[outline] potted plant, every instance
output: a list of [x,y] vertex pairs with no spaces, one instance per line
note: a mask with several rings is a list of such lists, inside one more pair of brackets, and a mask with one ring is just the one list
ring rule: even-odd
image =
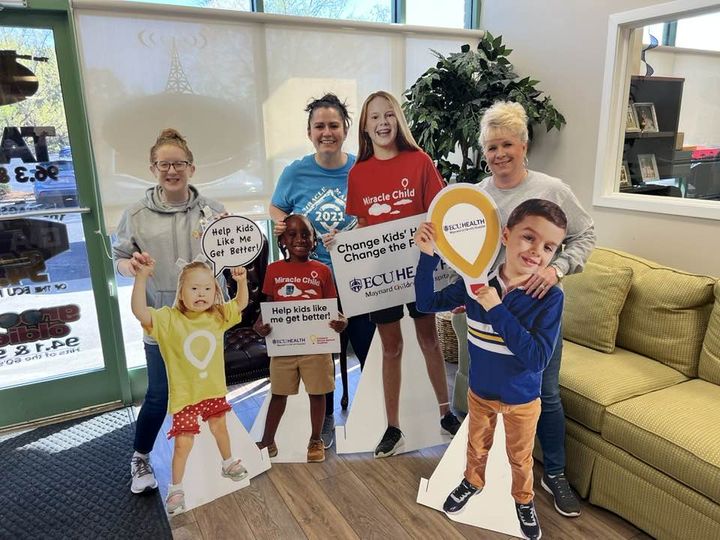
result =
[[[543,92],[534,88],[539,81],[527,77],[520,79],[507,57],[511,51],[502,44],[502,36],[495,38],[487,31],[474,50],[468,44],[461,46],[461,51],[445,56],[433,50],[438,59],[436,66],[430,68],[404,93],[406,100],[403,107],[412,132],[418,143],[433,159],[443,177],[458,182],[476,183],[482,178],[485,164],[479,144],[480,122],[483,113],[495,102],[501,100],[518,102],[524,106],[529,118],[529,130],[532,138],[532,125],[543,123],[548,131],[554,128],[560,129],[566,122],[562,114],[555,109],[549,96],[542,96]],[[462,158],[461,164],[453,163],[446,158],[458,148]]]

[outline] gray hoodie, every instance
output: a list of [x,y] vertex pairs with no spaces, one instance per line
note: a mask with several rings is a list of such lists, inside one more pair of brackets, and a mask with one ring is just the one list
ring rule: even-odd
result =
[[202,233],[201,218],[210,219],[215,215],[225,212],[224,206],[220,203],[202,196],[193,185],[189,185],[190,197],[185,205],[173,206],[161,201],[158,185],[148,189],[143,199],[124,211],[116,232],[116,240],[113,246],[113,255],[116,260],[130,258],[134,252],[148,252],[156,261],[155,273],[147,282],[147,300],[150,307],[157,308],[173,305],[176,294],[177,280],[180,269],[176,264],[178,258],[189,262],[202,253],[200,242]]

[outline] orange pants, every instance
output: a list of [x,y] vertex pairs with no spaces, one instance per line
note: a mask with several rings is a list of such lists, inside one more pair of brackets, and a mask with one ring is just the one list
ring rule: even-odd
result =
[[485,484],[485,472],[489,450],[492,446],[498,413],[502,413],[506,439],[506,450],[512,473],[512,497],[517,503],[526,504],[534,499],[533,482],[533,461],[532,454],[537,423],[541,410],[541,402],[540,397],[526,404],[514,405],[505,404],[501,402],[482,399],[471,391],[468,391],[468,400],[469,428],[465,477],[474,487],[482,488]]

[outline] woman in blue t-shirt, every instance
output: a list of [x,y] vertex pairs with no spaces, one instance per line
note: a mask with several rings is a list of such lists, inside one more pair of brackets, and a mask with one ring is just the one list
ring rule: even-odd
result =
[[[345,214],[348,172],[355,162],[355,156],[343,151],[342,147],[347,135],[351,121],[345,104],[334,94],[329,93],[320,98],[312,100],[305,109],[308,114],[307,134],[315,149],[315,153],[303,157],[287,166],[281,174],[272,197],[269,212],[275,224],[274,235],[282,234],[285,228],[284,219],[287,215],[293,213],[307,216],[319,236],[333,235],[337,232],[356,227],[356,218]],[[343,335],[343,352],[349,340],[362,368],[376,327],[370,321],[368,315],[364,314],[349,318],[349,324]],[[322,432],[322,438],[326,448],[332,445],[334,438],[334,393],[326,394],[326,415]],[[324,245],[320,242],[312,256],[332,268],[330,256]],[[342,407],[347,407],[347,396],[343,395]]]

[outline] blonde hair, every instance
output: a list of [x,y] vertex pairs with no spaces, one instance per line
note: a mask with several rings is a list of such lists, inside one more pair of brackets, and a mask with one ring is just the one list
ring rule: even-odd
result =
[[523,106],[518,103],[503,101],[498,101],[488,108],[481,119],[480,144],[484,151],[487,142],[497,131],[505,131],[519,138],[523,144],[528,142],[528,128],[527,130],[528,117]]
[[[194,261],[184,266],[179,275],[175,301],[173,307],[179,310],[184,315],[191,311],[184,303],[182,299],[182,292],[188,273],[194,270],[205,270],[213,276],[211,268],[205,263],[200,261]],[[211,311],[221,325],[226,320],[226,316],[225,312],[223,296],[217,279],[213,279],[215,286],[215,291],[213,305],[207,311]]]
[[181,135],[178,131],[172,128],[166,128],[161,131],[157,138],[155,143],[150,150],[150,163],[153,164],[156,160],[157,152],[160,147],[166,145],[175,146],[183,150],[186,155],[187,160],[191,163],[193,163],[194,159],[193,155],[188,146],[186,138]]
[[406,119],[399,102],[393,95],[385,91],[376,91],[368,96],[362,106],[359,122],[359,150],[357,158],[358,162],[366,160],[374,155],[374,151],[371,139],[365,130],[368,114],[369,103],[374,99],[380,97],[387,99],[391,106],[396,117],[398,128],[396,138],[396,144],[399,151],[420,151],[421,149],[415,140],[410,130]]

